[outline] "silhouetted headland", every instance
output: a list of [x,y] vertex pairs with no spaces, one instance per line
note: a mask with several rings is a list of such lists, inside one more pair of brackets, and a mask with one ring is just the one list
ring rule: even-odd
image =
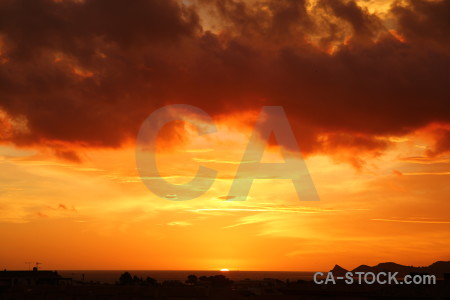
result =
[[376,273],[383,272],[398,272],[400,276],[404,276],[413,273],[424,273],[436,275],[439,278],[443,278],[445,273],[450,273],[450,261],[438,261],[428,266],[422,267],[407,266],[399,264],[392,262],[381,263],[377,265],[373,266],[361,265],[351,271],[352,272],[372,272]]
[[335,265],[333,269],[329,271],[331,272],[337,276],[343,276],[349,271],[345,269],[338,265]]

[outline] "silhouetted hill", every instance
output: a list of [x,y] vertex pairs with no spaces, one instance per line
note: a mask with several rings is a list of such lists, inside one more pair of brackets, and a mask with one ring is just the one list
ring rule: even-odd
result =
[[433,274],[439,277],[443,277],[444,273],[450,273],[450,261],[439,261],[427,266],[421,267],[407,266],[399,264],[392,262],[381,263],[375,266],[361,265],[351,271],[354,272],[375,272],[373,273],[382,272],[397,272],[401,275],[405,275],[411,273],[426,273]]
[[371,267],[367,265],[361,265],[351,271],[354,272],[368,272],[372,271],[372,267]]
[[427,272],[431,274],[435,274],[439,276],[443,276],[444,273],[450,273],[450,261],[438,261],[425,268],[428,269],[424,272]]
[[331,272],[336,276],[345,276],[345,274],[349,271],[345,269],[338,265],[335,265],[333,269],[329,271]]

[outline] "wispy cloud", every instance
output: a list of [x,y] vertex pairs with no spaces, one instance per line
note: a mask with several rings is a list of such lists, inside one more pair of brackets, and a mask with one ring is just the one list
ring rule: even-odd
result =
[[433,175],[450,175],[450,172],[411,172],[407,173],[402,173],[402,175],[411,176],[416,176]]
[[193,224],[188,222],[182,221],[175,221],[167,223],[168,226],[182,226],[180,227],[192,226]]
[[376,221],[391,222],[410,223],[430,224],[450,224],[450,221],[442,220],[431,220],[421,219],[423,220],[417,219],[385,219],[379,218],[377,219],[372,219],[370,220]]
[[257,206],[252,207],[227,208],[209,208],[193,209],[188,211],[197,212],[275,212],[294,213],[313,214],[317,213],[330,212],[343,211],[335,209],[327,208],[303,207],[280,207],[272,206],[274,207]]
[[214,149],[209,148],[207,149],[189,149],[184,152],[191,153],[205,153],[214,151]]
[[450,163],[450,159],[446,158],[427,157],[425,156],[414,156],[412,157],[403,157],[399,159],[400,161],[405,162],[417,164],[427,164],[446,163]]
[[240,164],[251,163],[258,162],[256,161],[240,161],[225,160],[209,159],[197,158],[193,158],[194,161],[198,162],[209,163],[228,164],[236,165]]

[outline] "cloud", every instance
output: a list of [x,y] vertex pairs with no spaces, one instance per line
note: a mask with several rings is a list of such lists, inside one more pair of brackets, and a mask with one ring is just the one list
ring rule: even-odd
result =
[[262,205],[257,207],[245,206],[237,208],[208,208],[194,209],[190,211],[195,212],[213,212],[217,211],[228,212],[275,212],[296,213],[309,214],[314,213],[335,212],[340,210],[322,208],[308,207],[297,207],[299,206],[292,207],[286,206],[282,207],[270,206],[266,206]]
[[431,157],[435,157],[441,154],[446,153],[450,151],[450,130],[441,128],[434,131],[435,140],[435,144],[433,145],[433,149],[429,149],[426,153],[427,155]]
[[406,38],[425,45],[430,43],[440,48],[448,53],[448,45],[450,45],[450,25],[448,21],[448,17],[450,12],[450,3],[447,1],[436,1],[414,0],[409,0],[407,6],[401,5],[399,1],[393,6],[392,11],[398,23],[399,29]]
[[393,170],[392,172],[394,175],[401,176],[403,175],[403,173],[397,170]]
[[[449,34],[450,30],[448,2],[416,0],[397,2],[388,13],[389,19],[371,12],[352,1],[337,0],[312,2],[283,0],[259,2],[199,0],[188,6],[172,0],[162,1],[141,0],[130,3],[103,0],[65,1],[40,0],[29,2],[11,0],[0,3],[0,109],[1,141],[23,146],[56,145],[54,152],[58,157],[75,162],[81,160],[74,146],[69,151],[68,145],[87,147],[118,147],[134,139],[141,123],[153,110],[169,103],[184,103],[198,106],[216,116],[258,109],[263,105],[283,105],[305,154],[323,152],[329,153],[350,151],[354,154],[377,154],[386,150],[391,142],[379,138],[385,136],[403,136],[434,122],[450,123],[450,112],[448,105],[450,78],[447,73],[450,68]],[[446,134],[437,143],[433,154],[438,155],[448,148]],[[353,161],[354,166],[360,166],[363,161]]]
[[409,176],[417,176],[434,175],[450,175],[450,172],[409,172],[405,173],[401,173],[404,175]]
[[428,157],[422,156],[418,156],[414,157],[408,157],[400,158],[400,161],[416,164],[422,164],[427,165],[427,164],[446,163],[450,163],[450,160],[445,158],[439,159],[435,159],[437,158],[426,156]]
[[73,151],[67,150],[67,151],[59,149],[56,149],[55,152],[56,156],[65,160],[76,162],[80,162],[81,160],[77,153]]
[[167,225],[172,226],[182,226],[180,227],[192,226],[192,224],[188,222],[182,221],[175,221],[167,223]]
[[450,224],[450,221],[429,220],[421,220],[403,219],[370,219],[374,221],[392,222],[409,223],[428,224]]
[[169,57],[162,58],[164,45],[169,44],[172,49],[181,37],[192,35],[199,27],[194,14],[172,1],[137,1],[123,5],[115,1],[92,0],[83,2],[67,1],[58,2],[41,0],[29,5],[20,1],[7,1],[0,4],[0,16],[3,21],[0,28],[2,55],[8,59],[2,66],[0,77],[2,87],[0,106],[12,116],[24,116],[29,133],[17,133],[11,139],[19,145],[52,140],[84,143],[99,146],[117,146],[134,131],[137,124],[130,124],[130,119],[141,104],[146,114],[153,107],[149,89],[153,79],[172,69],[168,64]]

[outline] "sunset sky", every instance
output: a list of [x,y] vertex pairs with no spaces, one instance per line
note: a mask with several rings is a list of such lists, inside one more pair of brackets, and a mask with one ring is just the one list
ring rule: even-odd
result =
[[[41,269],[212,270],[330,270],[336,263],[346,268],[392,261],[407,265],[424,266],[438,260],[450,260],[450,16],[450,1],[441,0],[263,0],[144,0],[128,1],[94,0],[2,0],[0,10],[0,269],[27,269],[25,262],[42,262]],[[246,201],[233,201],[229,192],[262,107],[281,106],[286,113],[321,201],[301,201],[290,179],[255,179]],[[200,137],[195,128],[201,121],[170,123],[160,131],[156,144],[157,166],[168,183],[185,184],[194,177],[200,164],[219,172],[210,190],[194,200],[178,201],[158,197],[145,186],[136,167],[136,138],[143,121],[157,109],[174,103],[197,106],[212,117],[217,131]],[[267,145],[260,139],[264,163],[284,163],[282,150],[291,151],[271,137]],[[299,171],[289,167],[290,175]]]

